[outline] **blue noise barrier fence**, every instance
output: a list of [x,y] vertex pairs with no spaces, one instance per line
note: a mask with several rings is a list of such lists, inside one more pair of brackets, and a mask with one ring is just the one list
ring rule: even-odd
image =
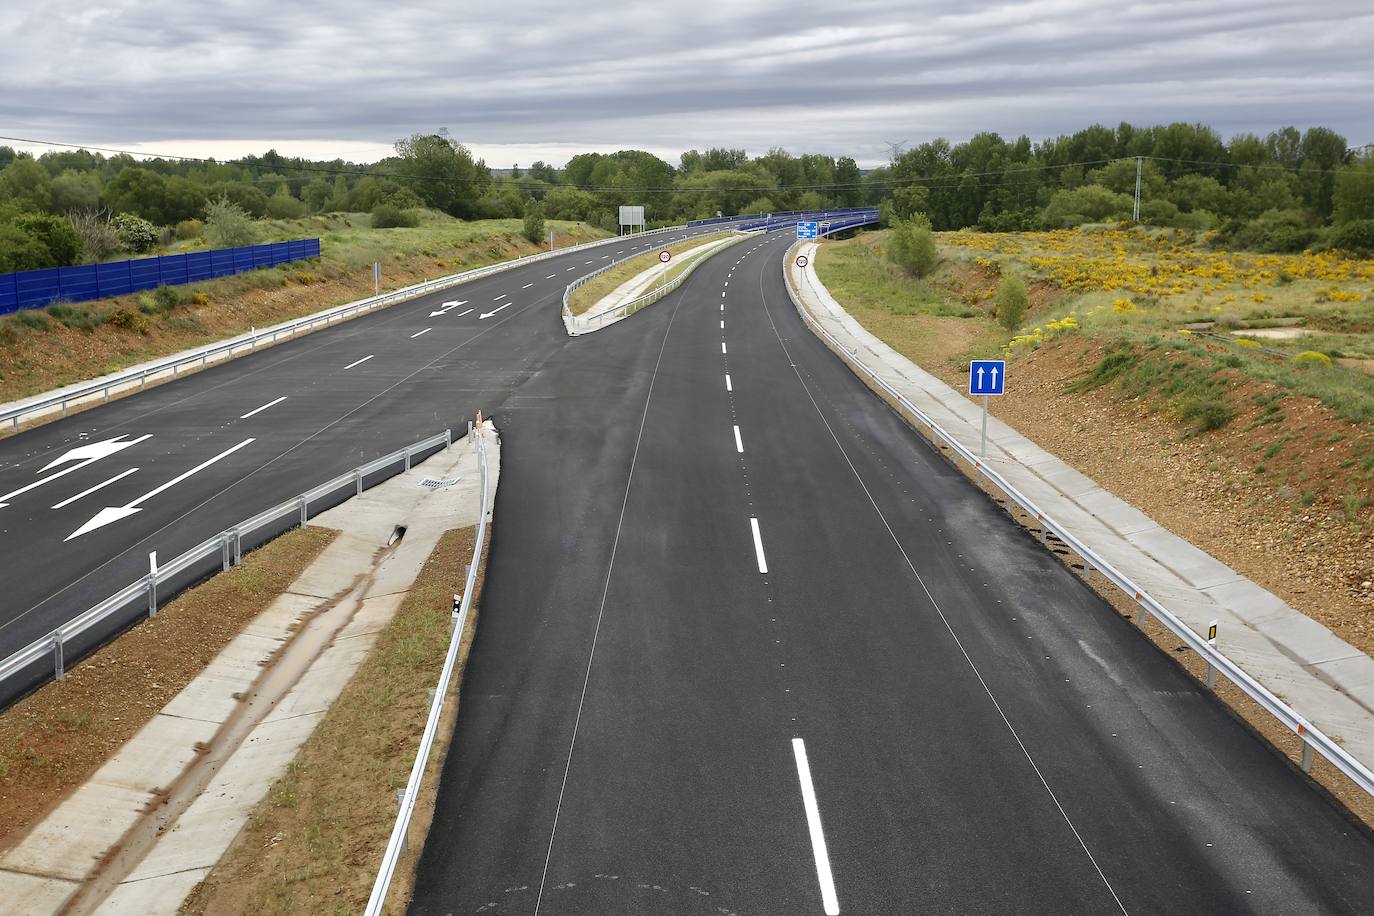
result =
[[0,274],[0,314],[44,307],[57,300],[79,302],[126,294],[158,287],[187,284],[295,261],[320,257],[320,239],[314,238],[266,244],[80,266]]

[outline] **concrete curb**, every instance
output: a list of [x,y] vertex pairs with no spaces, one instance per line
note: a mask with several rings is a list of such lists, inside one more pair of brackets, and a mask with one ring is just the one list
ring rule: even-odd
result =
[[[1096,551],[1151,592],[1195,632],[1204,633],[1212,620],[1219,621],[1219,647],[1266,688],[1302,713],[1367,766],[1374,762],[1374,660],[1263,588],[1171,532],[996,418],[990,418],[987,462]],[[811,271],[799,271],[790,251],[785,269],[794,306],[810,315],[860,361],[933,419],[963,445],[977,451],[982,408],[883,343],[848,314]],[[795,247],[814,262],[817,246],[812,243]]]

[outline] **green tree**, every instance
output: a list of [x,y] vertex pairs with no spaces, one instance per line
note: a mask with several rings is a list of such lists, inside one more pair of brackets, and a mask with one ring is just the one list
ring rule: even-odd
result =
[[537,245],[543,243],[545,228],[545,218],[542,206],[537,201],[529,201],[525,207],[523,222],[523,234],[528,241]]
[[51,210],[52,203],[49,172],[30,156],[19,156],[0,172],[0,202],[5,202],[17,210],[27,212],[47,212]]
[[1099,222],[1109,219],[1124,219],[1130,215],[1132,208],[1132,198],[1099,185],[1086,185],[1078,188],[1056,190],[1041,215],[1042,223],[1049,228],[1064,228],[1091,222]]
[[890,232],[886,252],[888,259],[919,277],[925,277],[934,269],[938,261],[938,254],[929,219],[923,214],[918,214],[908,219],[896,219]]
[[274,219],[291,220],[304,216],[306,208],[302,202],[291,195],[284,182],[267,202],[267,215]]
[[445,129],[433,134],[416,134],[395,143],[396,157],[393,170],[403,177],[403,183],[427,206],[461,218],[471,218],[476,215],[477,203],[491,183],[490,173],[484,164],[476,161],[464,145],[449,137]]
[[213,248],[241,247],[255,244],[258,240],[257,228],[248,213],[240,206],[232,201],[226,196],[222,196],[206,205],[204,218],[206,239]]
[[1024,281],[1020,274],[1012,270],[1004,270],[996,297],[998,322],[1008,330],[1015,330],[1020,324],[1029,306],[1028,296]]
[[18,226],[12,224],[0,223],[0,272],[11,272],[44,269],[57,266],[51,262],[51,254],[43,243],[29,234]]
[[98,208],[102,187],[99,178],[94,172],[84,172],[68,169],[52,180],[50,187],[52,212],[65,214],[71,212]]
[[27,214],[14,219],[14,225],[42,243],[49,253],[50,266],[70,266],[79,263],[82,251],[82,241],[67,219],[44,214]]
[[302,199],[309,211],[313,213],[323,212],[328,208],[332,195],[331,187],[328,182],[321,178],[314,178],[306,185],[302,192]]
[[1333,193],[1334,221],[1338,225],[1353,221],[1374,219],[1374,155],[1370,155],[1336,173]]

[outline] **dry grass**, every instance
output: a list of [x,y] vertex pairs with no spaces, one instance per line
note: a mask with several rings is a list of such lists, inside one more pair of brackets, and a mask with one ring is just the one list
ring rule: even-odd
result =
[[735,232],[720,232],[653,249],[640,255],[628,259],[621,264],[599,275],[573,292],[569,299],[569,307],[574,315],[584,314],[624,283],[660,266],[659,253],[665,249],[675,256],[663,278],[663,282],[668,282],[688,268],[697,258],[686,259],[677,257],[686,251],[733,236]]
[[[427,691],[435,686],[449,640],[451,595],[462,590],[464,570],[472,555],[475,528],[451,530],[439,541],[398,612],[379,637],[376,646],[215,869],[182,906],[186,914],[357,913],[366,902],[397,812],[396,792],[408,779],[430,702]],[[427,778],[428,800],[423,793],[411,828],[410,850],[402,858],[391,896],[393,902],[408,899],[414,862],[428,825],[441,753],[434,754]],[[476,625],[475,601],[464,637],[454,684],[458,685]],[[447,720],[437,745],[446,747],[458,706],[456,696],[447,706]],[[485,553],[476,586],[480,595]]]
[[0,849],[9,847],[59,801],[84,782],[191,681],[245,625],[270,605],[337,535],[335,531],[313,527],[291,531],[245,557],[240,566],[186,592],[160,610],[156,618],[145,621],[69,670],[64,681],[49,683],[0,714]]

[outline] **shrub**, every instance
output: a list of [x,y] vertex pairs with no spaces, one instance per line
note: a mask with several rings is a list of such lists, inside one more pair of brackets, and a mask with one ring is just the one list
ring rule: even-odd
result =
[[160,311],[170,311],[180,304],[180,296],[177,290],[170,286],[163,285],[156,288],[153,294],[153,299]]
[[20,324],[26,327],[36,330],[47,330],[49,326],[49,322],[47,317],[43,312],[35,310],[23,310],[15,313],[15,320]]
[[1297,354],[1294,358],[1294,363],[1301,367],[1317,366],[1328,367],[1332,366],[1332,360],[1327,354],[1315,351],[1305,351]]
[[70,266],[78,263],[82,250],[82,242],[71,223],[65,219],[54,216],[38,214],[27,214],[14,219],[14,225],[36,239],[46,247],[49,253],[51,266]]
[[43,269],[55,266],[51,261],[51,253],[43,242],[17,226],[9,224],[0,224],[0,272],[22,271]]
[[1013,330],[1021,323],[1029,304],[1027,292],[1022,277],[1014,271],[1008,271],[1003,274],[997,293],[997,321],[1008,330]]
[[1329,235],[1329,243],[1331,247],[1349,253],[1365,256],[1374,254],[1374,219],[1362,219],[1347,222],[1334,228]]
[[267,200],[266,211],[267,215],[275,219],[298,219],[304,216],[306,212],[306,205],[291,195],[286,185],[282,184],[274,195]]
[[191,296],[191,301],[196,305],[204,305],[208,304],[210,300],[208,294],[202,291],[195,291]]
[[526,205],[523,220],[523,235],[530,242],[537,245],[543,242],[545,222],[543,207],[536,201],[532,200]]
[[106,322],[115,327],[133,331],[145,335],[149,333],[149,326],[146,318],[137,312],[122,308],[114,308],[106,317]]
[[1234,416],[1234,410],[1228,403],[1217,397],[1192,396],[1180,400],[1176,407],[1176,414],[1180,420],[1191,427],[1193,432],[1198,433],[1219,429],[1226,425]]
[[205,238],[216,248],[249,246],[256,243],[258,239],[257,228],[248,213],[242,207],[230,201],[227,197],[222,196],[207,206],[205,213]]
[[67,327],[76,330],[93,330],[100,322],[100,318],[91,312],[89,307],[59,302],[49,305],[46,309],[47,314],[54,318]]
[[100,262],[119,249],[120,241],[117,233],[114,228],[108,211],[100,211],[92,209],[69,212],[67,218],[81,241],[84,256],[88,261]]
[[373,229],[404,228],[412,228],[418,226],[418,218],[414,213],[403,210],[393,204],[383,202],[378,204],[371,210],[371,224]]
[[112,218],[111,224],[123,249],[135,253],[142,253],[151,250],[158,242],[159,232],[152,223],[131,213],[120,213]]
[[187,219],[176,224],[175,231],[176,238],[184,241],[195,240],[202,238],[205,231],[205,225],[201,220],[195,219]]

